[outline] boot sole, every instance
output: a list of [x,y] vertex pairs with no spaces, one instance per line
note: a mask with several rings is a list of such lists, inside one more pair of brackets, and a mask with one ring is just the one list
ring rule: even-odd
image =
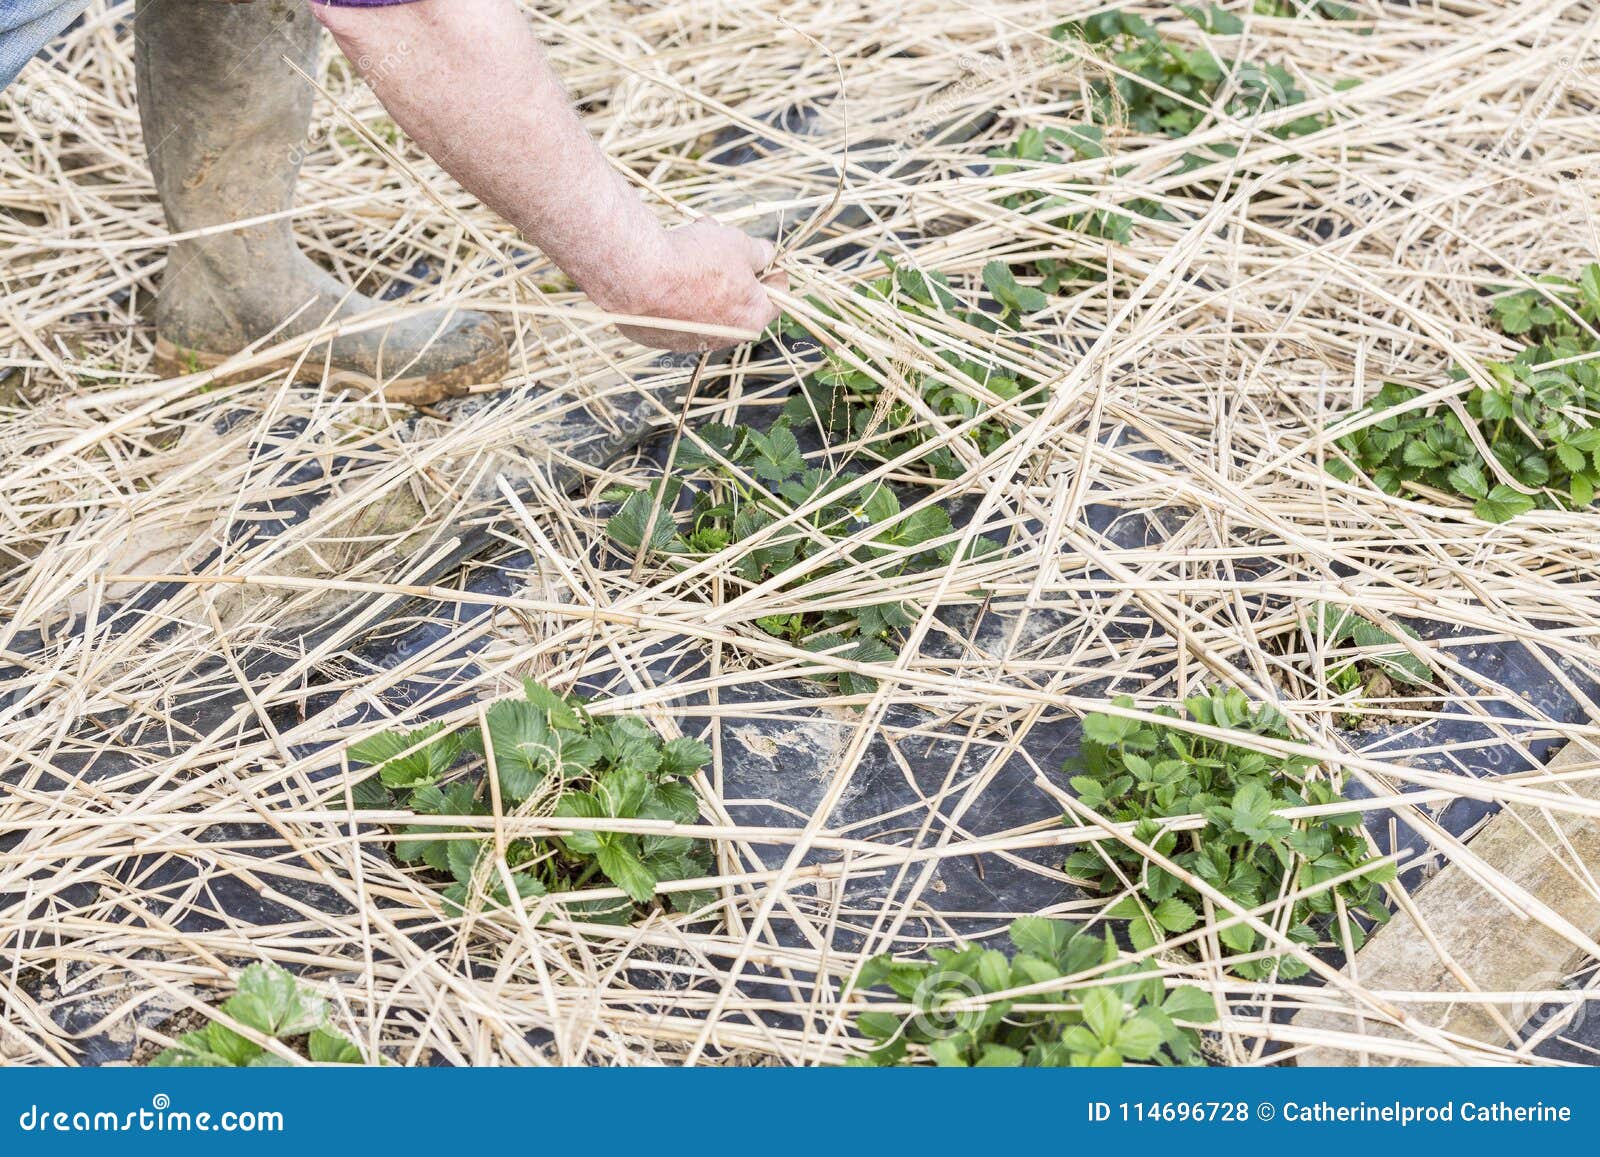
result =
[[[503,348],[470,362],[433,374],[384,381],[362,372],[335,368],[324,371],[322,362],[314,357],[306,358],[295,375],[296,382],[352,388],[364,394],[380,392],[388,402],[417,406],[428,405],[450,397],[466,395],[474,386],[501,382],[509,372],[509,354]],[[180,377],[218,367],[234,356],[189,349],[158,337],[151,367],[164,378]],[[216,378],[215,385],[233,385],[296,369],[298,358],[287,358]]]

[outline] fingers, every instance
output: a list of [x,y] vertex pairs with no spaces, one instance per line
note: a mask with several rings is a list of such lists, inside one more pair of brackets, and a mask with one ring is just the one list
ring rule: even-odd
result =
[[758,273],[765,271],[772,263],[776,255],[775,247],[770,241],[746,235],[747,246],[750,254],[750,261],[752,270]]
[[623,326],[618,329],[626,337],[648,348],[678,353],[703,353],[731,343],[725,339],[708,337],[702,334],[643,327],[633,327]]
[[737,228],[720,224],[710,217],[699,217],[689,224],[680,228],[679,232],[699,231],[704,235],[696,238],[698,244],[713,251],[720,249],[727,254],[729,260],[743,260],[753,272],[764,272],[776,257],[776,249],[771,241],[747,234]]
[[773,269],[777,250],[772,242],[704,218],[669,232],[678,273],[654,299],[641,303],[640,314],[670,321],[706,323],[742,332],[742,337],[712,336],[666,327],[622,326],[624,335],[649,347],[692,353],[724,348],[754,339],[781,316],[781,309],[772,299],[771,290],[787,290],[790,281],[784,271]]

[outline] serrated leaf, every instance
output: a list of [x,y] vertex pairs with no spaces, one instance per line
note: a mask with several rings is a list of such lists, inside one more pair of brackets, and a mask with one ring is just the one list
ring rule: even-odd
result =
[[690,776],[709,764],[713,756],[712,749],[700,740],[682,736],[663,745],[659,774],[666,776]]
[[581,731],[585,729],[584,721],[577,711],[565,698],[531,678],[525,678],[524,683],[525,699],[545,712],[549,725],[562,730]]
[[963,1053],[961,1044],[954,1038],[942,1038],[929,1044],[928,1049],[929,1055],[939,1067],[968,1067],[968,1063]]
[[1163,900],[1152,909],[1152,914],[1162,927],[1171,933],[1182,933],[1191,929],[1198,921],[1199,917],[1196,911],[1186,903],[1174,896]]
[[1109,747],[1117,745],[1136,731],[1139,725],[1137,721],[1123,717],[1100,714],[1086,716],[1083,722],[1084,735],[1092,741]]
[[1436,450],[1425,442],[1421,441],[1407,442],[1403,449],[1403,459],[1406,464],[1426,468],[1431,468],[1443,465],[1444,460]]
[[871,1039],[879,1041],[887,1041],[899,1033],[902,1021],[901,1017],[890,1013],[870,1011],[859,1014],[856,1019],[856,1026],[859,1032]]
[[[230,1067],[248,1067],[265,1052],[264,1048],[219,1022],[214,1022],[199,1034],[205,1041],[204,1051],[221,1059],[223,1064]],[[225,1002],[222,1010],[238,1018]]]
[[719,896],[715,890],[702,890],[676,891],[668,894],[668,899],[673,911],[685,914],[699,912],[710,908],[718,902]]
[[803,472],[806,466],[796,436],[785,424],[775,424],[766,434],[750,429],[748,436],[757,454],[751,469],[757,478],[770,482],[781,482]]
[[379,775],[373,775],[351,786],[351,805],[358,810],[382,810],[391,807],[395,801],[391,791]]
[[621,508],[607,521],[607,535],[629,551],[638,552],[648,537],[649,550],[653,552],[664,550],[676,537],[677,529],[673,514],[675,500],[682,484],[677,478],[665,482],[665,490],[658,504],[655,489],[636,491],[630,495]]
[[1009,266],[1002,260],[996,259],[987,263],[982,272],[983,282],[995,300],[1011,313],[1028,314],[1044,309],[1049,303],[1048,297],[1036,288],[1022,286]]
[[1535,500],[1505,484],[1497,484],[1489,493],[1474,504],[1474,511],[1479,518],[1492,523],[1503,523],[1536,507]]
[[1194,986],[1180,986],[1169,993],[1162,1004],[1162,1010],[1171,1018],[1197,1024],[1211,1023],[1217,1019],[1216,1003],[1211,995]]
[[1142,1017],[1134,1017],[1123,1022],[1117,1029],[1112,1044],[1123,1057],[1136,1060],[1148,1060],[1158,1052],[1163,1040],[1163,1034],[1157,1025]]
[[545,775],[561,767],[560,734],[548,725],[546,711],[542,706],[524,700],[506,699],[494,703],[486,712],[487,729],[502,795],[511,802],[521,802],[534,794]]
[[[554,814],[558,817],[594,819],[604,818],[605,812],[601,802],[587,792],[566,792],[557,803]],[[577,854],[592,855],[599,850],[600,842],[599,832],[591,830],[576,830],[563,836],[562,840],[569,850]]]
[[692,787],[687,784],[674,782],[667,782],[654,785],[645,810],[648,814],[652,809],[651,804],[659,808],[664,814],[656,818],[667,818],[682,824],[692,823],[699,817],[699,801]]
[[447,773],[461,753],[462,740],[456,732],[444,733],[445,723],[437,722],[411,731],[378,733],[350,746],[350,758],[361,764],[378,765],[381,781],[387,787],[397,789],[414,788],[435,782]]
[[684,470],[690,470],[717,466],[717,459],[701,447],[699,443],[703,443],[723,459],[732,460],[736,458],[736,450],[742,438],[742,431],[721,423],[707,423],[693,431],[694,437],[686,436],[680,444],[677,453],[677,465]]
[[[209,1030],[201,1030],[184,1034],[179,1037],[175,1045],[164,1050],[149,1062],[150,1067],[204,1068],[233,1067],[235,1062],[213,1050]],[[249,1063],[246,1057],[240,1064]],[[244,1040],[233,1033],[237,1040]],[[259,1048],[251,1047],[258,1053]]]
[[1085,990],[1081,993],[1080,1000],[1086,1025],[1103,1044],[1113,1041],[1124,1014],[1123,1000],[1112,988],[1103,986]]
[[1067,947],[1077,933],[1076,926],[1063,921],[1034,916],[1016,918],[1010,926],[1009,936],[1013,944],[1020,952],[1029,953],[1044,960],[1059,964],[1064,960]]
[[625,818],[637,817],[650,787],[646,774],[634,765],[620,765],[604,775],[594,786],[593,795],[607,816]]
[[311,1032],[308,1042],[308,1055],[313,1062],[323,1064],[358,1065],[365,1063],[361,1052],[348,1038],[333,1030],[320,1026]]
[[1254,931],[1245,925],[1236,923],[1222,928],[1218,933],[1219,938],[1224,945],[1236,952],[1245,953],[1253,950],[1256,942],[1256,935]]
[[606,757],[616,769],[629,771],[640,776],[648,776],[657,773],[663,761],[663,750],[658,738],[652,733],[647,737],[628,734],[618,738],[613,736],[611,742],[603,745],[606,750]]
[[657,878],[636,854],[621,841],[607,840],[602,842],[595,855],[601,869],[611,882],[621,888],[635,901],[641,903],[648,901],[654,893]]
[[468,884],[472,882],[481,853],[484,849],[486,841],[459,838],[440,842],[444,844],[447,867],[453,878],[459,883]]
[[258,963],[249,966],[240,974],[237,994],[222,1005],[223,1011],[239,1022],[267,1035],[280,1038],[303,1035],[326,1020],[326,1001],[301,986],[292,974],[278,965]]
[[1483,469],[1475,462],[1458,464],[1448,472],[1447,479],[1452,488],[1465,497],[1480,499],[1487,496],[1489,488]]
[[1000,1044],[990,1044],[985,1046],[976,1063],[976,1067],[997,1067],[1014,1068],[1024,1066],[1025,1059],[1022,1053],[1015,1049]]
[[899,499],[889,487],[880,484],[873,487],[865,499],[859,503],[862,517],[867,521],[875,525],[885,523],[900,513],[901,507]]

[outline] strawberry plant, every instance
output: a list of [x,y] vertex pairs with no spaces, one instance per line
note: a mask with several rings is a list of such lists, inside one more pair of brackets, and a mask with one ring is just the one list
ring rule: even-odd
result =
[[[697,797],[686,781],[711,759],[710,748],[689,737],[664,743],[652,727],[637,717],[596,718],[573,702],[528,679],[523,697],[498,701],[485,710],[486,728],[447,729],[439,723],[406,732],[383,732],[351,746],[350,758],[378,770],[364,785],[363,804],[384,808],[402,807],[424,816],[467,817],[490,815],[492,806],[484,778],[451,777],[464,755],[492,759],[503,809],[590,820],[653,819],[692,825],[699,816]],[[613,885],[627,893],[627,899],[572,902],[563,906],[574,919],[628,924],[653,897],[658,883],[708,875],[712,861],[707,843],[676,835],[641,835],[584,828],[561,837],[514,839],[505,850],[512,884],[522,899]],[[494,843],[482,830],[418,824],[403,828],[394,855],[440,881],[450,909],[461,912],[476,903],[502,907],[510,902],[507,886],[494,861]],[[708,892],[670,892],[674,908],[690,912],[715,898]]]
[[[990,150],[989,157],[1012,163],[996,165],[995,175],[1004,176],[1026,166],[1105,157],[1107,128],[1128,127],[1137,132],[1181,138],[1198,129],[1215,108],[1232,117],[1243,117],[1301,104],[1306,95],[1281,65],[1223,61],[1205,47],[1189,48],[1132,12],[1112,10],[1055,28],[1056,40],[1076,40],[1109,59],[1122,71],[1110,79],[1092,82],[1084,123],[1025,130],[1006,147]],[[1065,231],[1119,243],[1131,240],[1134,224],[1139,218],[1171,219],[1170,213],[1156,202],[1140,199],[1118,209],[1080,209],[1052,219],[1051,224]],[[1076,261],[1049,257],[1035,263],[1044,291],[1051,294],[1067,283],[1103,280],[1103,270]],[[1209,33],[1230,36],[1244,31],[1240,18],[1214,5],[1205,8],[1179,5],[1180,10]],[[1000,202],[1008,209],[1040,216],[1069,205],[1065,198],[1031,190],[1007,196]],[[1183,155],[1180,171],[1187,172],[1233,154],[1232,145],[1215,145]],[[1304,115],[1269,131],[1284,140],[1316,131],[1328,123],[1320,116]]]
[[[359,1049],[347,1038],[329,1025],[327,1002],[302,985],[296,977],[276,964],[256,963],[245,968],[239,977],[237,992],[220,1006],[220,1011],[230,1020],[269,1038],[283,1042],[301,1056],[315,1063],[357,1065],[365,1063]],[[216,1019],[202,1029],[182,1035],[175,1044],[149,1061],[151,1067],[261,1067],[286,1065],[287,1061]]]
[[[1070,159],[1087,159],[1105,156],[1103,129],[1098,124],[1086,123],[1042,129],[1027,128],[1006,147],[989,150],[988,157],[1005,162],[1024,162],[996,164],[994,175],[1005,176],[1039,163],[1063,163]],[[1134,219],[1127,213],[1106,209],[1090,209],[1067,213],[1051,222],[1056,228],[1121,244],[1132,240]],[[1054,293],[1069,282],[1104,280],[1104,271],[1099,267],[1069,260],[1046,258],[1033,263],[1042,280],[1040,288],[1047,294]],[[1041,215],[1068,204],[1064,199],[1035,189],[1003,197],[1000,204],[1009,210]]]
[[[1238,119],[1303,103],[1306,95],[1280,65],[1225,61],[1203,46],[1192,48],[1168,36],[1133,12],[1112,10],[1058,27],[1054,34],[1058,40],[1071,37],[1108,56],[1122,73],[1092,85],[1090,100],[1091,121],[1101,126],[1124,124],[1138,132],[1178,138],[1189,135],[1205,121],[1221,100],[1220,111]],[[1184,12],[1210,33],[1233,36],[1244,29],[1239,18],[1214,6],[1206,10],[1185,8]],[[1285,139],[1317,131],[1327,123],[1321,117],[1308,114],[1271,129],[1272,135]],[[1210,161],[1212,157],[1192,157],[1186,168]]]
[[[1318,602],[1313,608],[1313,616],[1304,629],[1308,644],[1320,642],[1327,647],[1337,648],[1349,645],[1362,648],[1390,648],[1366,654],[1343,665],[1352,669],[1366,668],[1392,681],[1413,685],[1424,685],[1430,682],[1432,673],[1427,663],[1407,650],[1396,636],[1352,609]],[[1402,632],[1413,639],[1416,633],[1397,623]]]
[[[1319,816],[1314,823],[1292,822],[1275,814],[1279,809],[1333,803],[1341,798],[1327,782],[1312,777],[1317,764],[1299,757],[1275,757],[1236,744],[1197,737],[1170,726],[1095,713],[1084,720],[1084,742],[1070,783],[1082,802],[1113,822],[1134,824],[1134,837],[1247,909],[1253,910],[1290,890],[1308,889],[1369,863],[1359,813]],[[1067,857],[1065,871],[1108,892],[1133,888],[1106,915],[1127,920],[1132,944],[1141,950],[1157,944],[1162,932],[1182,934],[1197,925],[1204,907],[1197,889],[1120,842],[1106,839]],[[1334,889],[1315,891],[1272,918],[1292,941],[1309,946],[1322,942],[1318,929],[1335,910],[1335,892],[1349,910],[1381,923],[1389,918],[1380,885],[1393,877],[1393,865],[1385,862]],[[1236,689],[1214,690],[1188,699],[1183,707],[1190,720],[1248,735],[1290,739],[1284,717],[1269,705],[1254,706]],[[1301,976],[1307,969],[1297,958],[1234,960],[1236,972],[1249,979]],[[1256,932],[1237,922],[1216,934],[1229,955],[1253,954],[1264,946]],[[1184,832],[1166,831],[1161,821],[1191,814],[1205,817],[1204,828]],[[1364,942],[1364,932],[1351,922],[1352,949]],[[1176,719],[1178,712],[1166,707],[1159,714]]]
[[[1428,664],[1407,650],[1396,636],[1353,610],[1319,602],[1313,606],[1313,616],[1302,624],[1301,633],[1308,648],[1320,646],[1335,649],[1352,646],[1364,649],[1363,655],[1334,663],[1324,673],[1329,688],[1339,695],[1357,694],[1365,700],[1381,700],[1392,695],[1398,685],[1413,688],[1425,687],[1431,682],[1432,672]],[[1366,719],[1361,713],[1345,713],[1340,721],[1344,727],[1359,727]],[[1400,631],[1413,638],[1417,635],[1400,624]],[[1368,648],[1386,648],[1374,652]]]
[[[815,422],[831,441],[853,441],[874,458],[893,459],[911,451],[942,431],[924,420],[908,402],[891,399],[883,382],[840,353],[828,353],[821,368],[809,375],[785,411],[791,422]],[[923,343],[941,367],[933,372],[906,370],[906,384],[936,417],[960,424],[973,420],[1000,402],[1014,402],[1021,414],[1014,416],[993,415],[975,423],[964,435],[982,454],[990,454],[1011,438],[1022,416],[1039,408],[1039,383],[1002,364],[938,346],[908,326],[903,335]],[[939,323],[941,316],[986,333],[1004,333],[1014,341],[1026,317],[1047,307],[1050,299],[1039,288],[1022,284],[1004,260],[989,261],[981,276],[989,296],[974,308],[965,308],[946,277],[884,259],[889,273],[855,288],[863,298],[892,305],[910,321]],[[936,478],[956,478],[964,471],[959,457],[946,446],[930,447],[915,460]]]
[[[714,455],[686,442],[676,461],[687,477],[673,477],[646,489],[608,493],[623,504],[607,523],[608,536],[622,549],[673,564],[686,564],[738,546],[731,570],[739,580],[756,586],[806,564],[806,571],[780,588],[793,591],[860,565],[885,578],[925,570],[954,557],[952,521],[942,508],[931,505],[905,514],[894,491],[884,485],[858,486],[854,474],[828,474],[807,464],[787,418],[781,418],[767,431],[713,424],[697,431]],[[769,634],[812,651],[836,652],[859,662],[891,662],[898,633],[914,621],[910,609],[896,600],[837,609],[793,611],[757,618],[757,625]],[[838,677],[845,693],[871,691],[875,681],[846,672]],[[796,523],[745,546],[794,511],[817,504]]]
[[1582,270],[1578,281],[1547,275],[1536,279],[1538,288],[1502,291],[1491,301],[1491,311],[1502,332],[1537,345],[1578,345],[1589,351],[1596,343],[1595,331],[1600,325],[1600,265],[1591,263]]
[[1340,21],[1359,19],[1360,14],[1358,10],[1337,0],[1254,0],[1253,11],[1260,15],[1281,18],[1318,18]]
[[[912,1007],[913,1012],[866,1011],[857,1016],[856,1027],[873,1045],[850,1063],[869,1066],[1042,1067],[1120,1066],[1124,1061],[1200,1064],[1199,1041],[1195,1027],[1216,1020],[1216,1005],[1207,993],[1188,985],[1167,992],[1158,976],[1107,984],[1103,980],[1136,972],[1136,965],[1099,971],[1118,958],[1115,946],[1067,922],[1027,916],[1010,925],[1013,955],[979,946],[934,950],[923,960],[899,960],[885,954],[866,961],[851,984],[856,991],[884,985]],[[1061,981],[1097,969],[1096,983],[1071,990],[1063,986],[1011,996],[1016,990]]]
[[[1483,364],[1488,384],[1475,383],[1460,401],[1464,411],[1493,456],[1495,466],[1518,485],[1499,479],[1479,451],[1458,413],[1438,406],[1398,410],[1420,394],[1419,390],[1387,382],[1366,408],[1382,418],[1338,441],[1351,462],[1331,461],[1328,469],[1341,479],[1353,478],[1357,467],[1386,492],[1396,494],[1424,487],[1469,499],[1478,517],[1497,524],[1533,509],[1584,508],[1592,503],[1600,486],[1600,368],[1595,363],[1600,344],[1591,334],[1600,320],[1600,265],[1588,265],[1578,282],[1544,278],[1545,294],[1527,289],[1499,297],[1491,307],[1504,333],[1532,342],[1510,360]],[[1467,376],[1459,369],[1452,372],[1459,381]]]

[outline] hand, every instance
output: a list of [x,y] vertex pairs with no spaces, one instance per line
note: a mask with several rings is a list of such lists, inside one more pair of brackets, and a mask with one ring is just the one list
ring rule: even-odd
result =
[[[522,8],[508,0],[424,0],[385,7],[314,4],[313,8],[401,128],[481,201],[506,219],[609,313],[714,325],[756,335],[778,315],[761,277],[772,261],[772,247],[705,219],[677,231],[664,231],[631,182],[611,165],[584,127]],[[711,337],[674,328],[634,325],[623,331],[645,345],[694,353],[733,344],[738,339]],[[407,59],[403,70],[371,66],[393,56]],[[767,275],[768,285],[785,285],[782,275]],[[438,79],[438,85],[415,83],[418,75]]]
[[[767,287],[787,288],[787,276],[780,272],[763,275],[775,256],[772,244],[702,218],[689,225],[662,233],[657,255],[634,274],[630,282],[599,301],[607,311],[677,321],[708,324],[748,331],[753,339],[782,312],[769,298]],[[622,325],[619,332],[646,346],[680,352],[704,352],[738,344],[736,339],[668,328]]]

